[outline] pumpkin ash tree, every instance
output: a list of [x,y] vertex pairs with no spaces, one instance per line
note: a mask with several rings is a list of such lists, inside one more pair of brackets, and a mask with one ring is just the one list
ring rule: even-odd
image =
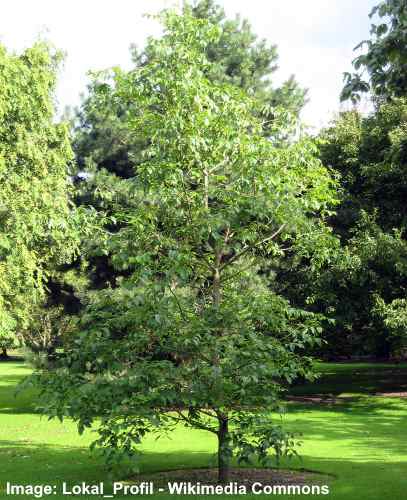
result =
[[[115,72],[116,99],[134,102],[129,115],[129,125],[139,135],[141,130],[150,143],[136,177],[129,180],[136,205],[115,215],[124,222],[121,230],[108,236],[107,246],[118,270],[132,270],[115,288],[97,292],[82,318],[82,331],[77,334],[66,357],[54,371],[37,375],[47,402],[46,410],[50,415],[75,418],[81,431],[101,417],[98,444],[105,449],[110,459],[121,453],[131,453],[146,433],[164,433],[177,424],[209,431],[218,438],[219,480],[226,483],[233,455],[246,462],[256,456],[265,462],[273,448],[277,454],[293,453],[293,439],[270,421],[270,411],[278,408],[282,386],[299,376],[310,375],[310,360],[301,354],[302,348],[318,340],[320,317],[291,307],[287,301],[272,292],[262,265],[268,255],[279,257],[287,246],[304,251],[313,234],[324,235],[323,219],[334,199],[334,182],[314,155],[315,147],[308,139],[284,147],[277,139],[264,139],[262,124],[252,113],[257,103],[236,87],[208,81],[205,47],[219,36],[218,28],[191,15],[162,14],[165,30],[163,38],[149,40],[156,58],[130,73]],[[274,119],[275,137],[282,132]]]
[[0,346],[5,356],[7,348],[13,345],[17,329],[26,328],[29,324],[32,311],[44,301],[48,268],[69,260],[74,253],[78,242],[73,209],[69,202],[68,166],[73,157],[66,125],[54,123],[53,93],[56,81],[56,72],[59,56],[44,43],[39,43],[19,56],[10,54],[0,44]]

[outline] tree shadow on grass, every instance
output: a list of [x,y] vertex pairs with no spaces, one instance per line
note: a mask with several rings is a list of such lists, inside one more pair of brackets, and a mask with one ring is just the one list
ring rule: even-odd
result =
[[24,358],[22,356],[18,356],[10,355],[6,358],[4,358],[0,357],[0,366],[4,363],[22,363],[24,362]]
[[92,452],[86,447],[77,447],[50,445],[43,443],[36,443],[24,441],[0,440],[0,499],[1,497],[1,487],[7,480],[19,484],[57,484],[64,481],[70,484],[76,484],[81,482],[94,483],[101,481],[111,482],[115,480],[123,480],[129,477],[129,466],[137,464],[140,469],[140,474],[145,474],[174,469],[212,467],[214,466],[212,453],[203,451],[175,451],[163,452],[147,451],[141,453],[133,464],[126,460],[119,469],[117,468],[109,475],[100,452]]
[[290,412],[295,411],[305,412],[316,411],[328,412],[337,411],[345,413],[351,413],[357,416],[366,416],[379,415],[385,412],[404,412],[407,418],[407,400],[399,398],[379,397],[373,397],[362,395],[336,397],[327,395],[317,399],[304,397],[292,398],[288,399],[288,406]]
[[294,431],[300,431],[304,439],[311,442],[332,443],[333,446],[341,447],[344,441],[349,451],[353,457],[365,458],[366,454],[370,453],[373,461],[377,460],[374,455],[383,456],[383,450],[387,454],[407,457],[407,402],[401,400],[381,398],[372,398],[368,399],[362,398],[353,398],[352,402],[330,406],[326,405],[290,404],[288,412],[290,418],[286,420],[286,426]]
[[[6,480],[16,484],[55,484],[59,486],[65,481],[69,486],[83,482],[90,484],[105,483],[106,493],[111,492],[111,483],[115,480],[123,480],[127,477],[116,472],[114,477],[109,478],[100,456],[90,453],[87,449],[78,447],[49,446],[45,444],[4,440],[0,442],[0,497],[2,499]],[[380,500],[390,495],[396,500],[403,498],[407,485],[407,462],[395,462],[380,460],[367,456],[362,460],[346,457],[331,458],[305,455],[301,461],[282,463],[281,468],[306,469],[336,476],[329,482],[332,493],[331,499],[340,500]],[[200,451],[180,451],[175,449],[164,453],[158,450],[145,452],[140,457],[140,480],[146,475],[157,472],[182,469],[214,467],[212,453]],[[257,495],[254,498],[270,498],[269,496]],[[133,481],[139,476],[132,474]],[[64,497],[55,495],[56,500]],[[84,495],[75,498],[89,498]],[[328,433],[333,429],[326,429]]]
[[0,376],[0,414],[25,414],[39,413],[36,409],[38,402],[36,398],[36,391],[31,388],[26,388],[20,391],[18,386],[26,379],[26,375],[12,375],[8,376]]
[[377,366],[369,364],[365,366],[361,365],[344,364],[342,365],[332,364],[332,371],[328,371],[326,366],[320,377],[314,383],[306,383],[292,387],[289,394],[298,395],[323,395],[325,394],[338,395],[342,393],[353,393],[372,394],[400,391],[407,391],[407,364],[382,366],[381,364]]
[[[216,468],[216,457],[214,452],[189,450],[153,451],[141,451],[134,462],[139,469],[138,473],[133,472],[129,473],[129,461],[124,461],[121,468],[117,468],[109,476],[101,454],[97,452],[91,452],[88,448],[52,445],[27,441],[0,440],[0,461],[2,465],[0,472],[0,486],[7,475],[12,474],[12,481],[24,484],[32,484],[33,479],[36,484],[55,483],[62,480],[71,483],[77,483],[81,481],[92,482],[106,480],[113,481],[129,479],[129,475],[135,480],[139,477],[165,471],[185,469]],[[297,460],[294,468],[303,468],[304,462]],[[283,468],[289,468],[288,462]],[[246,466],[251,468],[257,464]],[[235,461],[233,466],[238,466]],[[241,467],[243,471],[247,467]]]

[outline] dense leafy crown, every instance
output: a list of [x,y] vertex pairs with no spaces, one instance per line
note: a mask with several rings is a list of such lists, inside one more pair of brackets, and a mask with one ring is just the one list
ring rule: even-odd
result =
[[[406,163],[407,155],[407,109],[406,98],[393,97],[390,101],[383,102],[367,117],[355,111],[342,113],[331,125],[321,132],[320,156],[323,163],[338,171],[341,177],[342,200],[331,222],[335,232],[341,237],[342,246],[337,253],[337,263],[329,268],[319,280],[319,286],[315,286],[318,280],[310,276],[311,287],[322,297],[323,310],[335,311],[336,324],[333,328],[328,348],[337,353],[340,348],[345,353],[385,356],[400,350],[399,338],[391,332],[390,323],[383,321],[385,308],[376,306],[405,298],[406,290],[406,269],[407,247],[406,242],[407,212],[405,202],[407,191]],[[334,341],[340,335],[341,342]]]

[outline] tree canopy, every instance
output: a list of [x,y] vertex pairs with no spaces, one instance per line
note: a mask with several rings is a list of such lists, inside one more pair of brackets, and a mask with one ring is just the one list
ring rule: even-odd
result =
[[[376,99],[388,99],[405,96],[407,92],[407,57],[406,53],[407,37],[407,0],[386,0],[381,2],[373,8],[370,14],[370,18],[379,20],[379,24],[371,23],[371,38],[360,43],[355,49],[366,48],[366,52],[355,58],[353,65],[357,73],[351,74],[345,73],[345,84],[341,96],[342,100],[351,99],[356,102],[360,99],[361,93],[370,91]],[[367,80],[365,76],[362,72],[366,72]]]
[[[94,206],[99,212],[108,214],[127,209],[137,203],[129,189],[129,183],[122,181],[137,176],[143,153],[148,143],[148,138],[129,127],[129,115],[135,113],[137,104],[133,99],[116,98],[115,82],[110,71],[98,75],[90,85],[88,97],[84,100],[74,119],[73,145],[77,162],[76,193],[76,203],[81,206]],[[253,96],[253,114],[261,119],[265,136],[271,133],[276,141],[275,131],[280,128],[284,137],[292,135],[296,118],[305,101],[306,91],[292,78],[278,87],[273,82],[278,60],[276,47],[258,39],[248,22],[239,18],[227,19],[223,8],[212,0],[203,0],[184,4],[183,12],[199,20],[205,20],[218,27],[219,37],[209,42],[205,49],[205,55],[210,63],[205,70],[207,78],[212,82],[230,84]],[[103,252],[95,236],[95,241],[87,245],[91,252],[87,252],[90,286],[97,289],[115,285],[117,279],[127,273],[114,268],[111,254]],[[132,56],[135,70],[161,58],[150,43],[141,50],[133,47]],[[109,227],[112,232],[124,223],[115,218],[115,223],[110,220]],[[279,126],[282,121],[291,122],[292,128]],[[103,85],[103,93],[98,92]]]
[[[253,111],[263,116],[265,131],[270,120],[272,121],[275,108],[282,108],[297,116],[305,103],[306,93],[292,77],[277,88],[273,83],[273,77],[278,68],[277,46],[268,44],[263,40],[259,41],[248,22],[239,18],[227,19],[224,10],[213,0],[201,0],[192,4],[184,3],[184,12],[199,19],[204,19],[219,27],[220,36],[205,48],[206,56],[211,63],[207,77],[212,81],[229,83],[242,89],[254,96],[258,104]],[[104,169],[122,178],[134,176],[140,153],[144,146],[133,133],[129,134],[126,115],[133,103],[124,101],[119,102],[111,97],[101,100],[97,90],[98,84],[92,83],[89,89],[89,93],[77,115],[77,125],[74,143],[79,169],[86,170],[93,164],[97,170]],[[149,60],[156,57],[151,46],[147,45],[141,51],[133,46],[132,57],[135,68],[148,64]],[[114,86],[109,90],[114,93]]]
[[4,47],[0,46],[0,247],[0,337],[7,338],[14,334],[17,327],[26,327],[33,307],[43,299],[49,266],[64,262],[72,257],[78,243],[78,237],[74,227],[74,211],[69,199],[69,166],[73,159],[67,126],[54,123],[53,95],[59,56],[45,43],[38,43],[20,55],[9,54]]
[[[308,138],[282,146],[280,138],[287,121],[276,116],[273,135],[265,138],[262,120],[252,112],[258,103],[242,89],[223,81],[210,80],[212,63],[207,56],[207,46],[217,42],[222,33],[218,26],[187,13],[180,16],[170,11],[161,16],[165,30],[162,38],[149,40],[147,51],[154,56],[131,72],[114,71],[114,102],[134,102],[126,117],[129,131],[147,143],[135,176],[124,181],[131,195],[132,204],[111,212],[118,225],[106,233],[105,248],[116,270],[126,272],[114,287],[96,292],[82,317],[81,330],[72,339],[68,352],[55,371],[38,375],[50,415],[72,417],[82,429],[101,416],[99,444],[109,453],[131,453],[147,432],[164,433],[177,423],[206,430],[218,436],[219,481],[227,481],[230,459],[234,453],[244,462],[255,456],[266,462],[270,451],[293,453],[292,439],[270,420],[270,410],[278,408],[281,390],[298,376],[311,376],[310,364],[302,349],[319,341],[321,316],[294,308],[270,288],[267,273],[261,271],[268,255],[281,256],[287,246],[314,254],[313,242],[328,231],[323,222],[335,201],[335,183],[317,158],[315,144]],[[99,85],[100,98],[112,96],[110,87]]]
[[[320,157],[323,163],[340,173],[341,201],[330,223],[341,241],[336,257],[318,278],[306,274],[293,278],[318,299],[319,311],[326,313],[330,310],[336,321],[328,337],[327,350],[332,353],[374,355],[384,358],[400,352],[401,340],[389,327],[390,323],[386,321],[384,304],[398,303],[399,312],[407,291],[406,272],[407,245],[405,240],[406,218],[405,202],[407,191],[405,164],[406,118],[406,103],[404,98],[394,98],[389,102],[383,102],[369,116],[362,116],[357,110],[343,113],[321,133]],[[308,287],[303,284],[310,279]]]

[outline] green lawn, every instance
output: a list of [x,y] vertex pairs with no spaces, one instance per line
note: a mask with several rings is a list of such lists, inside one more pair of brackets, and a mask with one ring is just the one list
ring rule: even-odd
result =
[[[294,391],[300,400],[288,404],[284,421],[288,427],[303,434],[301,451],[302,461],[293,461],[290,466],[328,473],[336,477],[330,482],[331,494],[324,498],[355,500],[407,499],[407,399],[373,396],[371,393],[403,390],[407,381],[407,365],[359,364],[333,364],[317,365],[323,374],[319,382],[306,386],[297,386]],[[91,432],[79,438],[72,423],[49,422],[35,412],[36,399],[34,394],[25,393],[14,398],[14,387],[31,371],[20,362],[0,363],[0,498],[7,498],[5,491],[5,481],[21,484],[61,484],[64,480],[67,484],[109,482],[101,460],[89,452],[87,446],[92,440]],[[143,472],[190,467],[205,467],[213,465],[214,438],[203,432],[180,429],[170,439],[157,442],[152,440],[146,443],[141,463]],[[302,402],[303,394],[322,394],[346,397],[330,398],[322,402]],[[58,494],[51,497],[55,499],[69,498]],[[258,495],[249,498],[271,498]],[[90,495],[75,498],[97,498]]]

